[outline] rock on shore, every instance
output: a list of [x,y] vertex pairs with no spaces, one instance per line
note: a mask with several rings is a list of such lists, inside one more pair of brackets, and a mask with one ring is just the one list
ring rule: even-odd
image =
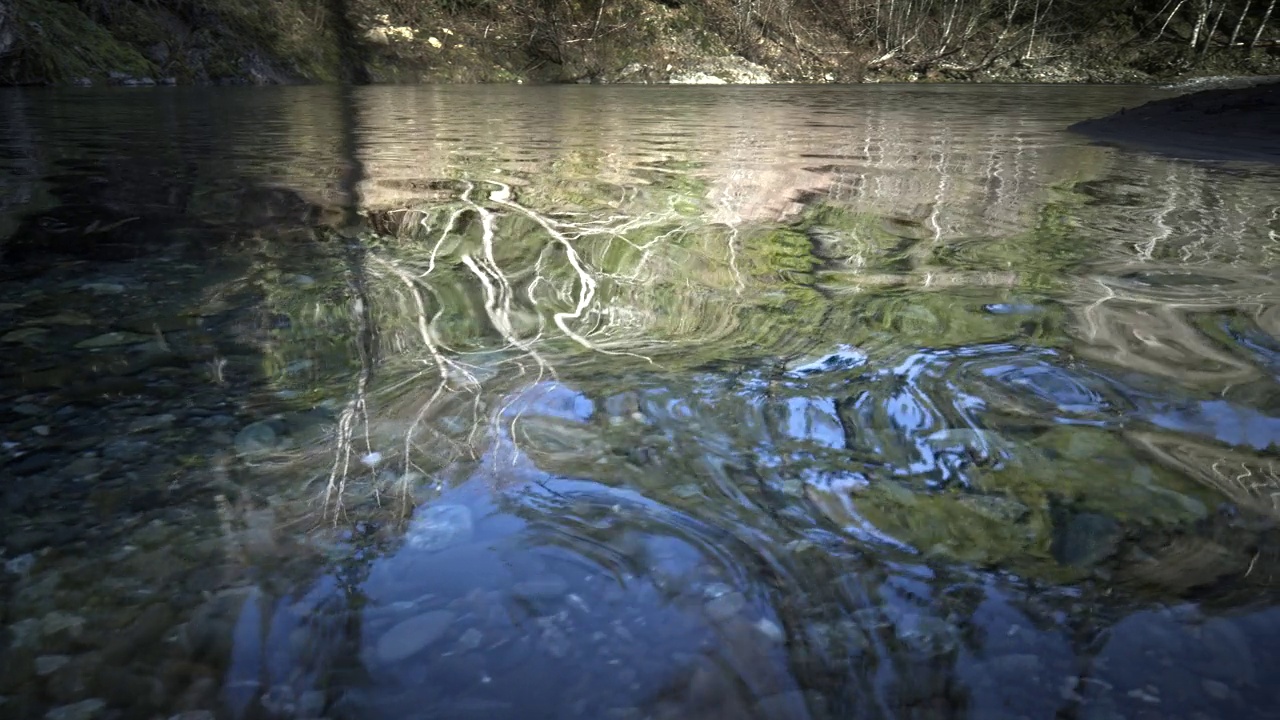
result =
[[1197,159],[1238,160],[1280,163],[1280,82],[1268,82],[1244,87],[1207,90],[1155,101],[1102,118],[1084,121],[1073,125],[1070,129],[1105,143],[1137,147],[1167,155]]

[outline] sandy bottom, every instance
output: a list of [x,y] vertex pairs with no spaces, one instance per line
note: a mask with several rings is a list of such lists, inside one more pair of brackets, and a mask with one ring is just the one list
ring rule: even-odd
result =
[[1102,118],[1083,121],[1069,128],[1103,143],[1134,147],[1172,156],[1197,159],[1254,161],[1280,164],[1280,82],[1270,82],[1246,87],[1208,90],[1155,101]]

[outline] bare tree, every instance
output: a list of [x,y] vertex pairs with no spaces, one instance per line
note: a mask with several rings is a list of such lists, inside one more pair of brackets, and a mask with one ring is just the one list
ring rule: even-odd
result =
[[1263,15],[1256,32],[1249,46],[1250,50],[1254,49],[1257,45],[1261,38],[1269,20],[1275,5],[1275,0],[1270,0],[1266,10]]
[[1196,19],[1190,40],[1190,47],[1193,49],[1197,47],[1202,33],[1204,30],[1209,16],[1212,10],[1213,4],[1212,0],[1197,0]]
[[1249,9],[1251,5],[1252,0],[1246,0],[1245,4],[1239,15],[1238,19],[1234,27],[1228,42],[1228,47],[1234,47],[1239,33]]
[[1209,28],[1205,36],[1202,48],[1202,55],[1207,54],[1213,37],[1221,20],[1223,14],[1225,10],[1225,0],[1219,7],[1218,12],[1212,24]]

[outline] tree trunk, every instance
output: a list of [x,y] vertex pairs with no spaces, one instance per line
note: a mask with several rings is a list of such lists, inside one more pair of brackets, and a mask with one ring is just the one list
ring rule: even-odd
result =
[[1244,20],[1251,5],[1252,0],[1246,0],[1246,2],[1233,29],[1228,43],[1228,47],[1234,47],[1239,33],[1243,24]]
[[1258,28],[1250,44],[1250,50],[1254,49],[1260,40],[1275,6],[1275,0],[1270,0],[1267,8],[1263,15]]
[[1173,9],[1165,19],[1159,32],[1153,37],[1152,42],[1153,43],[1162,38],[1165,31],[1168,25],[1177,14],[1181,8],[1185,3],[1186,0],[1179,0],[1178,4]]
[[1223,2],[1212,24],[1209,28],[1205,36],[1202,51],[1202,56],[1206,55],[1209,49],[1214,35],[1220,22],[1225,9],[1226,2]]
[[1204,29],[1210,12],[1212,8],[1212,4],[1211,0],[1199,0],[1196,20],[1190,41],[1190,47],[1193,49],[1198,46],[1200,36]]

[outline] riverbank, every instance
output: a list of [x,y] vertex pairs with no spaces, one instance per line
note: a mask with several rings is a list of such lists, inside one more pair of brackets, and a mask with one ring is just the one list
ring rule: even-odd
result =
[[[997,9],[998,3],[977,3],[950,16],[898,16],[842,15],[809,0],[776,0],[745,11],[728,0],[631,0],[537,3],[520,0],[433,0],[402,5],[385,0],[279,1],[212,0],[197,4],[174,0],[0,0],[0,85],[286,84],[341,81],[413,83],[560,82],[613,83],[1088,82],[1114,83],[1161,82],[1207,75],[1280,74],[1280,54],[1270,36],[1249,45],[1222,37],[1201,49],[1183,39],[1191,36],[1189,19],[1175,16],[1151,38],[1151,19],[1137,11],[1087,14],[1082,8],[1060,17],[1025,16]],[[1242,17],[1240,27],[1267,29],[1266,18]],[[952,31],[961,20],[965,31]]]
[[1138,147],[1168,155],[1201,159],[1244,160],[1280,163],[1280,80],[1243,87],[1216,88],[1155,101],[1102,118],[1077,123],[1070,129],[1105,143]]

